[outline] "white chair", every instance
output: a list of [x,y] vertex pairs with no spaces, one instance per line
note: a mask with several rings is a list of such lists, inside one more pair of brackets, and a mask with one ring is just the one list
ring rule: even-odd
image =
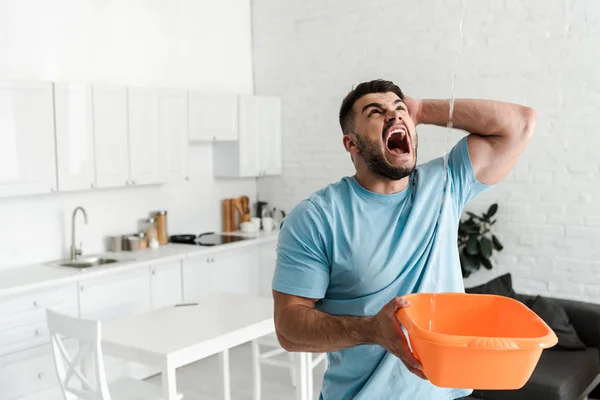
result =
[[[143,381],[127,378],[121,378],[113,382],[107,382],[105,373],[103,356],[101,348],[101,322],[82,319],[59,314],[50,310],[46,310],[47,318],[57,375],[65,400],[162,400],[162,387]],[[73,338],[77,343],[77,351],[73,358],[64,342]],[[178,399],[183,399],[182,395],[178,393]]]
[[[296,388],[296,374],[295,353],[288,352],[281,347],[276,336],[271,334],[252,341],[252,355],[255,385],[254,400],[259,400],[261,397],[261,364],[266,365],[288,368],[290,373],[292,386]],[[311,374],[310,372],[307,377],[308,395],[308,400],[312,400],[313,396],[313,372],[316,367],[323,362],[325,367],[327,366],[327,358],[325,353],[320,353],[316,354],[308,353]],[[288,359],[275,359],[275,357],[287,353]],[[270,349],[261,354],[261,346],[266,347]]]

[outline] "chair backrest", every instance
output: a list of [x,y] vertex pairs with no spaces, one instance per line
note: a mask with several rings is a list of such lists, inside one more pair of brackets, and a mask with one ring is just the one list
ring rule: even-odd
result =
[[[60,314],[50,310],[46,310],[47,319],[57,375],[65,400],[111,400],[106,378],[101,347],[101,325],[100,321],[87,320]],[[64,343],[72,338],[77,342],[76,351],[69,352],[70,348]]]

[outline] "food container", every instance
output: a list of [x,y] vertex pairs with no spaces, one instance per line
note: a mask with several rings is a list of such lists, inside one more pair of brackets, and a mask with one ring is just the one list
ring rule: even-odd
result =
[[129,251],[134,251],[139,250],[140,242],[140,238],[136,235],[130,235],[125,237],[125,246],[124,250]]
[[118,252],[122,251],[123,247],[123,243],[124,241],[122,236],[112,236],[108,239],[109,245],[108,243],[108,248],[110,252]]
[[431,383],[439,387],[476,389],[483,390],[509,390],[522,388],[530,377],[544,349],[554,346],[558,341],[556,335],[542,319],[521,302],[507,297],[494,295],[455,293],[419,293],[402,296],[411,303],[410,307],[398,309],[397,316],[402,326],[406,329],[415,357],[420,360],[425,375]]
[[167,218],[167,211],[162,210],[155,212],[154,217],[156,223],[157,237],[159,245],[164,245],[168,244]]

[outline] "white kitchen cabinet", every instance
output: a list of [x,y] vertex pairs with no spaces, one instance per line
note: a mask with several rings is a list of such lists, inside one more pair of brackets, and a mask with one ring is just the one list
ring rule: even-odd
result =
[[68,191],[89,189],[95,187],[95,166],[92,98],[91,85],[84,84],[54,83],[54,107],[55,111],[58,187],[59,191]]
[[260,295],[266,297],[272,298],[272,284],[273,276],[275,271],[277,256],[276,250],[277,242],[270,242],[261,245],[258,247],[259,257],[260,283]]
[[259,114],[259,126],[260,146],[258,150],[259,154],[259,172],[264,176],[280,175],[282,171],[282,133],[281,110],[281,99],[272,97],[257,97],[256,100],[259,104],[258,110]]
[[47,397],[40,396],[47,391],[51,391],[56,392],[56,389],[59,385],[56,375],[53,357],[50,345],[44,345],[33,349],[16,353],[0,358],[0,400],[12,400],[24,398],[39,399],[50,399]]
[[32,348],[50,342],[46,319],[46,309],[50,309],[63,314],[74,316],[78,316],[77,295],[77,284],[68,284],[55,288],[26,294],[11,296],[0,299],[0,356]]
[[248,95],[239,95],[239,139],[235,142],[219,142],[214,144],[213,165],[215,177],[255,177],[280,174],[282,162],[281,139],[282,132],[281,125],[281,104],[280,99],[271,97]]
[[133,88],[128,90],[128,116],[129,160],[130,184],[138,185],[158,184],[164,182],[164,168],[165,162],[164,151],[161,147],[161,141],[159,123],[159,98],[158,91],[151,89]]
[[182,302],[182,280],[181,265],[180,261],[173,261],[173,262],[156,265],[150,267],[151,304],[153,309],[164,307],[176,304]]
[[254,295],[258,295],[260,291],[260,277],[258,267],[258,250],[253,246],[237,250],[219,253],[213,256],[214,264],[210,267],[211,277],[211,286],[213,291],[218,292],[227,292]]
[[238,137],[238,95],[234,93],[202,92],[201,91],[189,91],[189,142],[237,141]]
[[151,309],[150,292],[150,281],[147,268],[104,278],[83,281],[79,283],[79,298],[80,314],[82,318],[105,320],[110,320],[135,314],[145,312]]
[[165,153],[165,169],[166,179],[173,181],[187,180],[187,152],[188,130],[188,96],[186,91],[180,90],[164,90],[160,92],[159,103],[159,128],[161,139],[161,148]]
[[127,91],[124,87],[102,86],[92,86],[93,97],[95,151],[96,185],[101,188],[126,186],[130,183],[128,125],[127,98]]
[[183,259],[182,262],[183,298],[185,302],[191,302],[196,301],[201,297],[207,294],[213,293],[211,286],[211,277],[210,270],[212,266],[211,256],[197,256]]
[[54,192],[57,188],[54,125],[52,83],[24,82],[0,82],[0,197],[40,194]]

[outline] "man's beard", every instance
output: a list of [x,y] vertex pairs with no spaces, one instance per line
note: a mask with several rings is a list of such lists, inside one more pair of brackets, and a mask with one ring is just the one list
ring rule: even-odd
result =
[[410,175],[414,171],[416,164],[416,146],[411,150],[415,156],[414,162],[411,166],[401,167],[396,167],[390,164],[385,158],[379,143],[370,141],[356,134],[357,144],[368,168],[375,174],[391,180],[400,180]]

